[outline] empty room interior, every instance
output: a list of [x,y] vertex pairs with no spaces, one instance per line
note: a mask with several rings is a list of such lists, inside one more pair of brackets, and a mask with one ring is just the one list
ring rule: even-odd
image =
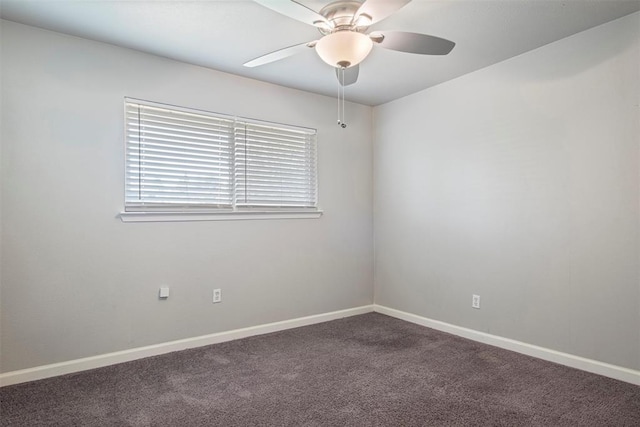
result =
[[119,1],[0,1],[0,425],[167,425],[418,425],[640,425],[640,1],[597,0]]

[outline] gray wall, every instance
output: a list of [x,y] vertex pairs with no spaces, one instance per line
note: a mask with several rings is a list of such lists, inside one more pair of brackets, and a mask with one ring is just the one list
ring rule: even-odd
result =
[[[349,127],[344,131],[335,124],[335,100],[246,79],[137,52],[2,21],[2,53],[1,276],[1,368],[3,372],[293,318],[371,304],[373,296],[371,107],[348,104]],[[125,224],[115,217],[123,208],[123,96],[132,97],[318,129],[320,206],[326,214],[320,219]],[[171,286],[171,296],[166,302],[157,299],[159,285]],[[210,302],[213,287],[223,290],[223,303],[214,305]]]
[[[640,369],[639,194],[640,91],[640,14],[636,13],[460,78],[374,109],[375,130],[374,158],[375,303],[433,319],[633,369]],[[471,309],[472,293],[481,295],[481,310]]]
[[[375,108],[375,124],[369,107],[349,104],[350,124],[346,131],[335,126],[335,100],[238,77],[136,52],[2,21],[0,252],[0,372],[4,372],[372,303],[374,245],[376,303],[485,332],[640,370],[639,193],[639,14],[635,14],[403,99]],[[122,97],[128,96],[317,128],[319,132],[320,204],[326,214],[318,220],[237,221],[125,224],[115,218],[123,203]],[[214,306],[210,301],[213,287],[223,288],[224,303]],[[171,286],[170,300],[157,300],[158,286]],[[482,295],[482,309],[471,310],[471,293]],[[372,224],[372,173],[375,185],[375,240]],[[372,170],[372,138],[375,150]]]

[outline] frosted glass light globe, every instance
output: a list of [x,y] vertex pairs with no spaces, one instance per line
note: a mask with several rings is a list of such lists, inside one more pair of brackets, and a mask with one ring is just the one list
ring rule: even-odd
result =
[[373,43],[369,37],[361,33],[353,31],[339,31],[325,36],[318,41],[315,47],[317,52],[321,59],[331,66],[340,68],[342,67],[347,68],[358,64],[367,57],[372,48]]

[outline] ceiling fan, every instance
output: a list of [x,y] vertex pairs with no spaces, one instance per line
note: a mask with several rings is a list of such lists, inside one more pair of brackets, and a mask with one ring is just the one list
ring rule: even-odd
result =
[[314,48],[322,60],[335,68],[340,85],[345,86],[356,83],[359,72],[359,65],[368,55],[375,44],[387,49],[423,55],[447,55],[456,44],[451,41],[430,35],[399,31],[377,31],[366,33],[370,26],[386,18],[410,2],[412,0],[367,0],[363,1],[345,0],[333,1],[317,12],[296,1],[278,0],[253,0],[260,4],[284,15],[316,27],[322,35],[320,39],[287,47],[261,56],[245,63],[245,67],[254,67],[277,61],[309,49]]

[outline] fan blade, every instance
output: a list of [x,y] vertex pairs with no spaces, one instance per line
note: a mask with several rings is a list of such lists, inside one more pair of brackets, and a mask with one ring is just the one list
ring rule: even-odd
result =
[[369,35],[373,41],[378,43],[383,48],[410,53],[428,55],[447,55],[453,48],[456,44],[451,41],[437,37],[423,34],[398,31],[382,31],[372,33]]
[[272,52],[261,56],[242,64],[246,67],[250,67],[250,68],[266,64],[280,60],[291,56],[313,47],[315,46],[316,41],[313,41],[295,45],[278,50]]
[[254,0],[255,2],[284,15],[302,22],[305,23],[327,29],[332,29],[331,25],[323,16],[301,4],[294,1],[278,0]]
[[361,15],[367,15],[372,21],[367,25],[371,25],[384,19],[397,11],[410,2],[412,0],[366,0],[359,8],[354,17],[354,23],[358,22]]
[[336,75],[341,86],[347,86],[356,83],[359,75],[359,64],[351,67],[344,69],[344,77],[342,74],[342,69],[336,67]]

